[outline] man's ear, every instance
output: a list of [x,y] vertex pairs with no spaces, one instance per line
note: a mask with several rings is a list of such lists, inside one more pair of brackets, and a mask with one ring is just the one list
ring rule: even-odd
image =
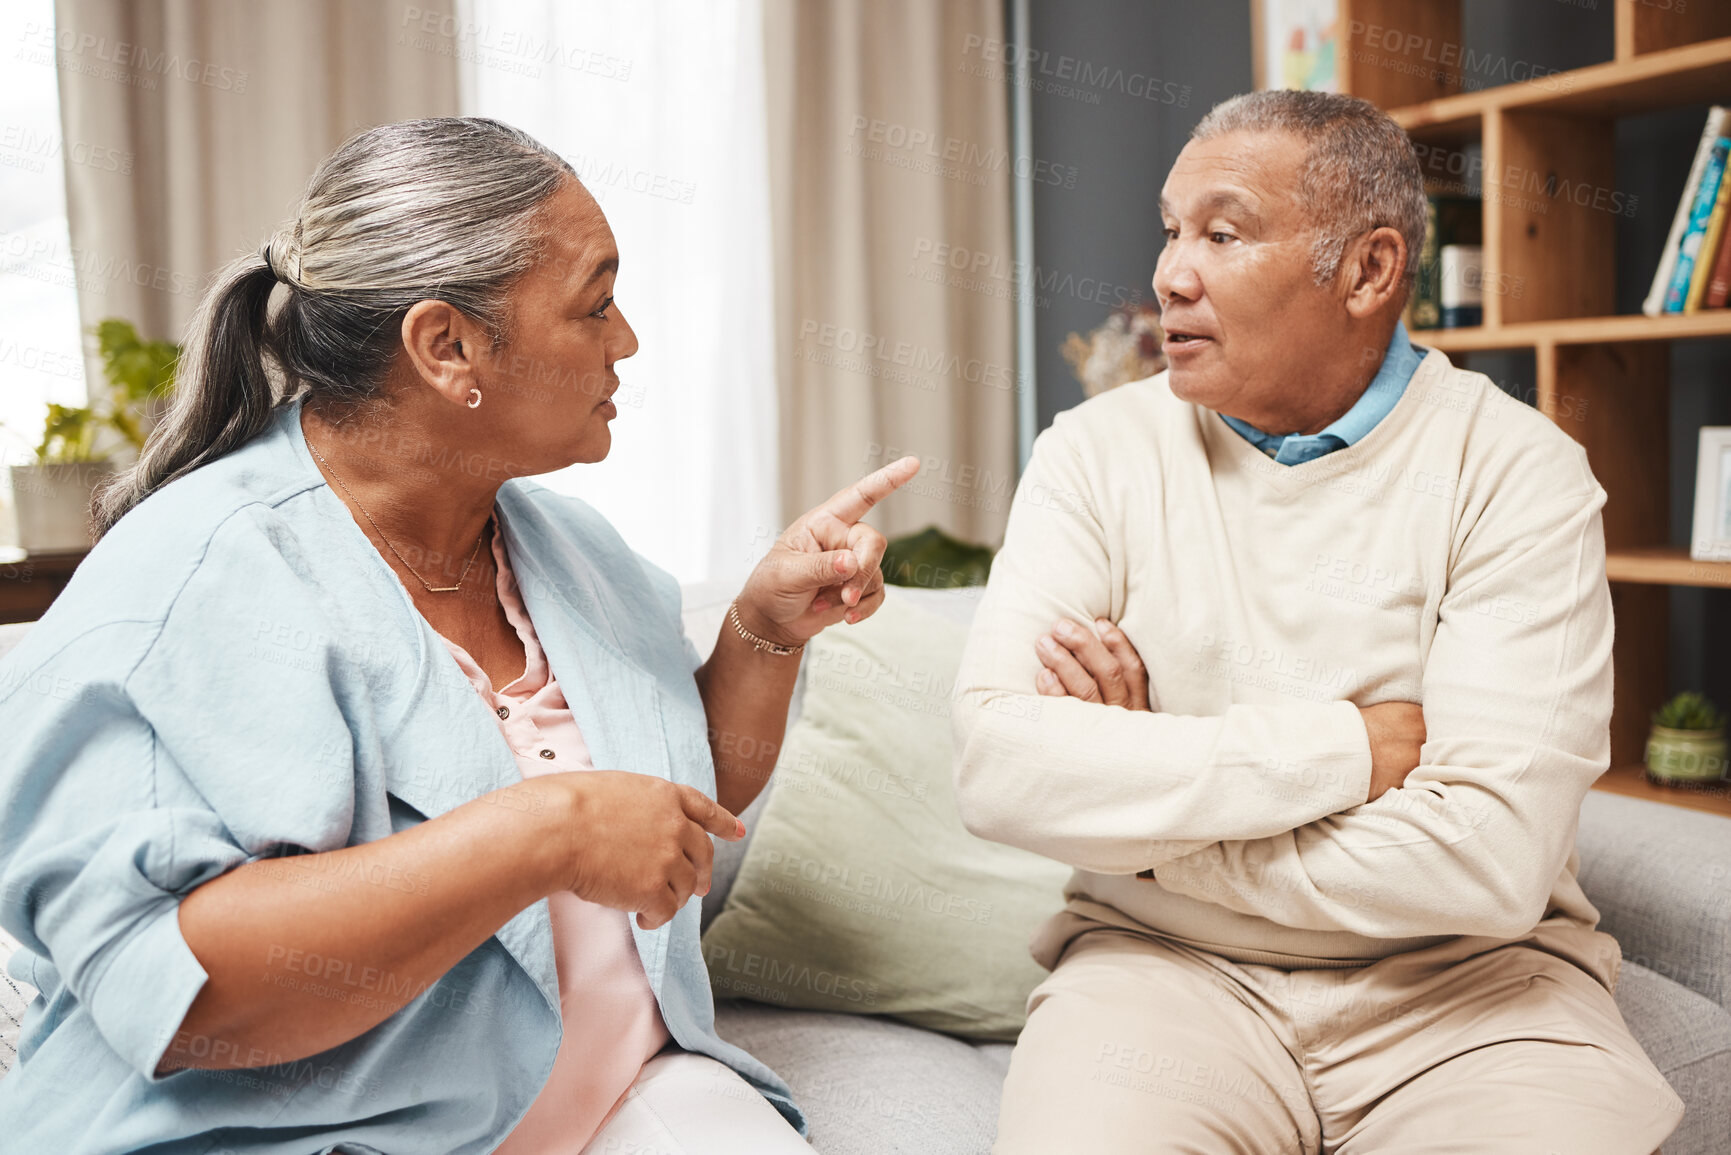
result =
[[1404,282],[1408,257],[1408,246],[1399,231],[1384,225],[1360,237],[1348,248],[1343,260],[1347,311],[1356,319],[1365,319],[1379,314],[1392,303],[1398,307],[1404,296]]
[[417,302],[406,312],[401,327],[402,342],[408,361],[422,381],[454,402],[466,404],[471,388],[476,386],[476,373],[479,357],[488,345],[486,334],[472,319],[447,302],[430,299]]

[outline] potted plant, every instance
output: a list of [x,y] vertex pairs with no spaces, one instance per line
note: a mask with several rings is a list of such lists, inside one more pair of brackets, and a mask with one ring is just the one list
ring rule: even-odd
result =
[[1666,785],[1685,784],[1699,785],[1717,782],[1725,775],[1727,764],[1726,719],[1706,697],[1696,691],[1678,694],[1655,713],[1646,750],[1646,774],[1654,781]]
[[109,317],[95,327],[107,387],[106,394],[83,407],[49,404],[42,437],[34,450],[35,462],[9,468],[20,548],[34,552],[80,550],[91,545],[89,515],[92,492],[113,470],[112,456],[119,451],[141,449],[149,429],[151,409],[171,391],[179,347],[170,341],[143,340],[129,322]]
[[923,530],[889,541],[880,564],[885,583],[910,587],[951,588],[985,585],[995,551],[989,548],[967,543],[953,537],[934,525]]

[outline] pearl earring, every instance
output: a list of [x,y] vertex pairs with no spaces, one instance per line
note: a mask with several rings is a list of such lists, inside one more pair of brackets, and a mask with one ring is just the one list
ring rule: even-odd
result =
[[481,391],[477,388],[470,388],[471,399],[467,403],[468,407],[472,409],[477,407],[481,404],[482,398]]

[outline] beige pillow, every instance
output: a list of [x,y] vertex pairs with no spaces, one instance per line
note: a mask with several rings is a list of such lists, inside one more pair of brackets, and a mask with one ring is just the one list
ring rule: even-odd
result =
[[892,587],[881,610],[862,624],[831,628],[809,645],[803,711],[787,737],[770,797],[726,903],[704,936],[704,952],[717,998],[746,998],[784,1007],[883,1014],[936,1030],[978,1039],[1014,1040],[1025,1020],[1025,998],[1046,973],[1028,956],[1027,941],[1037,925],[1061,907],[1069,868],[1029,853],[978,839],[963,829],[952,796],[950,702],[967,627],[914,605]]

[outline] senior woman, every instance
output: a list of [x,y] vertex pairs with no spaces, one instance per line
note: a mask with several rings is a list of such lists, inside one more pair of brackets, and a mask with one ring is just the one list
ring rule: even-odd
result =
[[382,126],[351,139],[319,168],[292,225],[218,277],[190,331],[174,402],[137,463],[97,499],[101,539],[62,596],[0,669],[0,921],[23,944],[10,971],[38,988],[15,1069],[0,1085],[0,1132],[17,1151],[323,1153],[662,1151],[704,1153],[808,1150],[785,1083],[715,1032],[693,898],[709,889],[713,835],[730,839],[773,766],[802,644],[827,625],[867,617],[881,601],[882,537],[858,519],[918,469],[910,458],[877,472],[796,521],[749,578],[703,665],[681,631],[677,588],[588,507],[522,478],[607,455],[617,366],[638,344],[611,292],[619,257],[604,215],[564,161],[526,135],[488,119],[437,119]]

